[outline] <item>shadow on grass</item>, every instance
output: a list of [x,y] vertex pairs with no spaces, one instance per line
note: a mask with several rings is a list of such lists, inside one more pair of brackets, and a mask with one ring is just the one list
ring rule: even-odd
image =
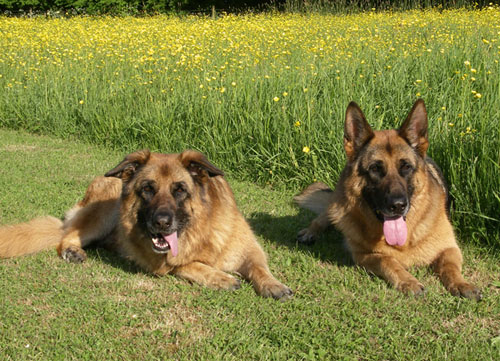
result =
[[142,269],[133,262],[121,256],[117,253],[108,249],[96,245],[92,245],[85,248],[85,250],[89,259],[98,260],[98,261],[109,265],[115,268],[120,269],[127,273],[136,274],[145,273]]
[[288,247],[293,250],[308,252],[321,260],[330,262],[340,266],[350,266],[354,264],[350,255],[345,247],[341,233],[332,227],[318,237],[313,244],[307,245],[297,242],[296,237],[298,231],[308,226],[315,216],[312,212],[300,209],[298,216],[291,216],[275,217],[267,213],[259,212],[252,213],[248,218],[249,223],[256,234],[279,245]]

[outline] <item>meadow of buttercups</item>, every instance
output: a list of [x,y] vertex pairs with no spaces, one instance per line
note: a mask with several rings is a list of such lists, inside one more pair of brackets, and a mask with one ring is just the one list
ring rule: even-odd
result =
[[195,16],[31,18],[0,17],[0,126],[65,137],[74,137],[127,152],[144,147],[165,152],[194,148],[203,151],[218,165],[234,176],[280,187],[299,188],[316,179],[334,184],[345,161],[342,145],[343,121],[346,106],[352,99],[360,104],[372,126],[379,129],[398,127],[417,97],[424,99],[428,109],[430,125],[430,154],[443,168],[454,198],[453,220],[462,234],[488,246],[498,246],[500,222],[500,126],[500,7],[491,7],[481,10],[434,10],[399,12],[370,12],[351,15],[299,14],[271,13],[221,16],[217,19]]

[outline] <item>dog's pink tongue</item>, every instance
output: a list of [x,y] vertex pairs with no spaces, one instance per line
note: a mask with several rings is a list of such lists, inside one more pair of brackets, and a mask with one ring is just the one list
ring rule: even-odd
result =
[[392,246],[396,245],[401,246],[405,244],[407,237],[407,226],[405,221],[402,217],[394,219],[385,219],[383,225],[383,230],[385,238],[387,243]]
[[171,253],[173,257],[177,256],[178,252],[178,243],[177,232],[171,233],[173,234],[163,236],[165,241],[169,244]]

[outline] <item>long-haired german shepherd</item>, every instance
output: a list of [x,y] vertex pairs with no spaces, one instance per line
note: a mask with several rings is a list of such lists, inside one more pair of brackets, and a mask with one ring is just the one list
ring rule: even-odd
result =
[[296,203],[319,214],[309,227],[298,233],[298,241],[311,242],[317,234],[332,224],[342,232],[355,263],[383,278],[397,289],[406,293],[421,294],[424,289],[423,285],[406,270],[411,266],[431,265],[448,291],[455,295],[478,300],[482,297],[479,289],[464,280],[461,274],[462,258],[449,218],[448,209],[448,193],[442,173],[437,166],[426,154],[429,145],[427,133],[428,124],[426,109],[423,100],[417,100],[401,127],[397,130],[373,131],[358,105],[352,102],[347,107],[344,131],[344,147],[348,161],[333,192],[324,183],[314,183],[293,199]]
[[173,274],[189,281],[214,288],[227,289],[239,289],[239,280],[229,273],[237,273],[251,282],[259,295],[284,300],[292,296],[292,291],[273,277],[268,268],[266,257],[249,226],[237,208],[232,192],[221,171],[211,163],[199,152],[188,150],[178,154],[158,154],[144,150],[130,154],[119,164],[103,177],[98,177],[89,185],[83,200],[67,213],[64,222],[52,217],[36,219],[30,222],[0,228],[0,257],[17,256],[56,246],[60,257],[71,262],[82,262],[87,257],[83,248],[95,242],[114,250],[137,263],[142,268],[156,275]]

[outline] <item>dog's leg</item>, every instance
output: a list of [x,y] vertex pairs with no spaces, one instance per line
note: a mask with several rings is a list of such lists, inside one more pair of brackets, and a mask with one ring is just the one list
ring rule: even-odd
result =
[[292,297],[293,293],[291,289],[274,278],[274,277],[269,270],[265,254],[259,245],[256,246],[249,249],[245,260],[241,267],[238,271],[243,277],[251,282],[255,290],[260,296],[267,297],[272,297],[283,301]]
[[108,235],[113,229],[117,223],[120,202],[119,198],[121,191],[121,180],[114,178],[96,177],[87,189],[83,200],[77,204],[74,208],[67,212],[63,228],[63,235],[60,243],[57,248],[58,253],[64,260],[74,263],[82,263],[86,258],[86,254],[83,248],[96,240],[101,239]]
[[235,290],[240,288],[240,281],[233,276],[227,273],[200,262],[193,262],[179,267],[177,267],[173,270],[173,274],[179,277],[198,284],[217,289]]
[[383,278],[397,289],[405,293],[417,295],[423,294],[424,286],[413,276],[393,257],[379,254],[357,254],[353,254],[354,261],[359,265],[363,267],[367,270]]
[[72,218],[68,219],[64,224],[64,232],[60,243],[57,248],[58,253],[64,260],[74,263],[80,263],[86,260],[86,252],[82,249],[94,241],[103,238],[110,233],[116,223],[118,215],[116,202],[112,201],[108,201],[109,205],[104,202],[96,202],[80,208],[76,207],[73,210]]
[[480,300],[482,297],[481,291],[475,286],[464,279],[461,273],[462,257],[460,250],[457,248],[448,248],[439,254],[433,265],[434,270],[441,280],[446,289],[454,296],[462,296],[471,299]]
[[326,210],[316,217],[311,223],[308,228],[303,229],[297,233],[297,241],[304,244],[311,244],[315,241],[315,237],[327,229],[331,223],[329,216],[329,212],[330,211]]
[[87,208],[81,207],[77,205],[67,213],[71,213],[71,218],[65,221],[65,224],[63,236],[57,248],[58,255],[68,262],[75,263],[80,263],[86,260],[86,253],[82,248],[93,240],[85,235],[84,219],[88,218],[88,213]]

